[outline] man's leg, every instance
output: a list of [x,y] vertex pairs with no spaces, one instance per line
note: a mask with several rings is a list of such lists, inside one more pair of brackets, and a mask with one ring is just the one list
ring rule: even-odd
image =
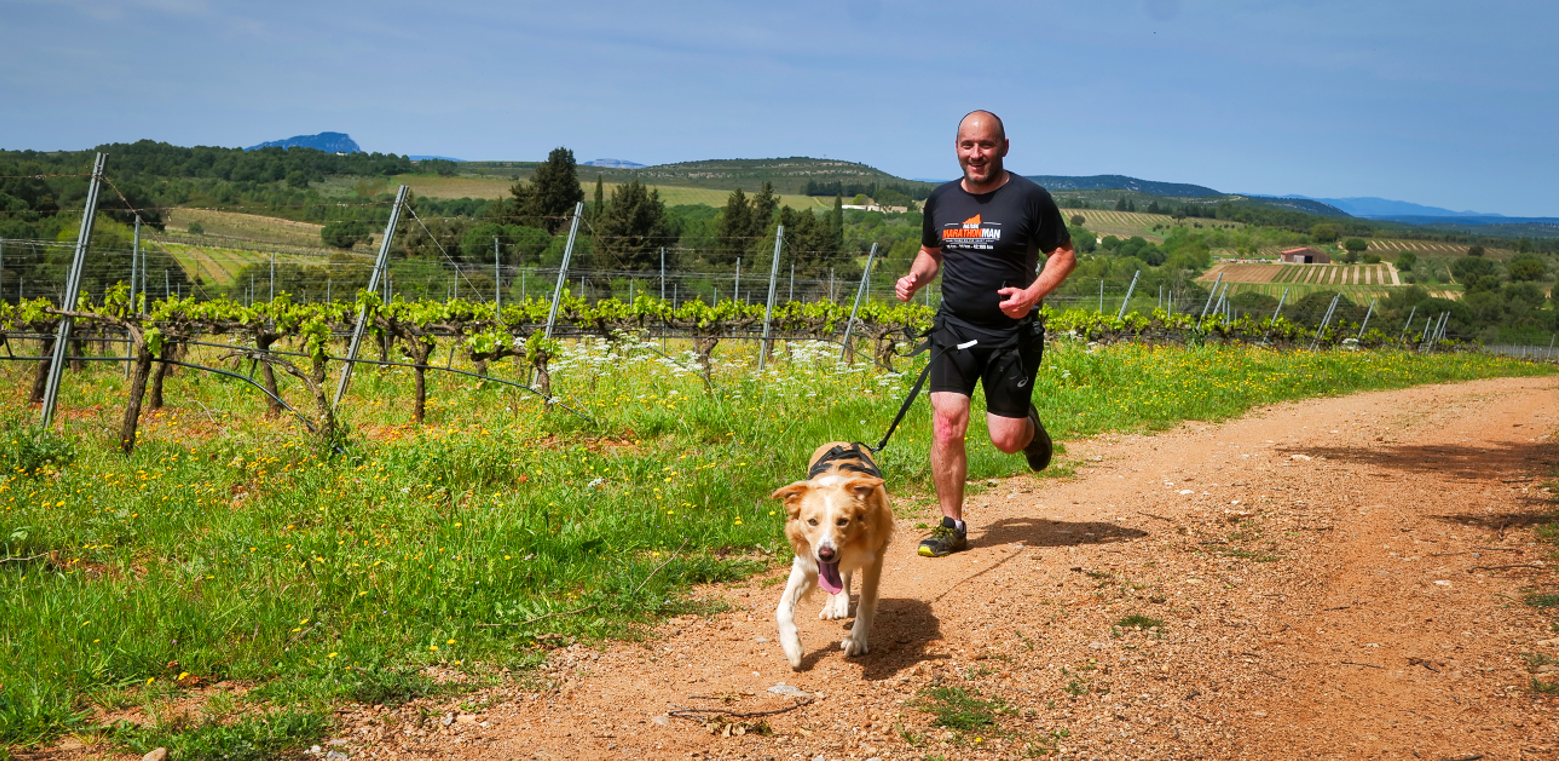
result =
[[930,393],[933,412],[934,438],[930,456],[934,481],[944,517],[939,525],[934,527],[929,535],[920,542],[917,553],[926,557],[940,557],[965,549],[967,545],[967,530],[962,521],[963,490],[967,472],[965,438],[970,412],[970,397],[956,392],[943,391]]
[[961,522],[964,486],[967,475],[967,459],[965,445],[965,437],[970,415],[970,397],[952,392],[932,392],[930,396],[933,412],[934,438],[930,455],[934,483],[943,515]]
[[981,379],[986,394],[988,429],[992,443],[1001,451],[1010,454],[1022,452],[1032,470],[1040,471],[1048,467],[1052,456],[1052,443],[1031,401],[1038,368],[1043,355],[1044,335],[1043,322],[1037,322],[1021,327],[1018,350],[1007,352],[991,364]]
[[1017,418],[1005,417],[987,413],[987,421],[990,437],[994,446],[1004,453],[1011,454],[1021,451],[1033,438],[1035,431],[1028,417]]

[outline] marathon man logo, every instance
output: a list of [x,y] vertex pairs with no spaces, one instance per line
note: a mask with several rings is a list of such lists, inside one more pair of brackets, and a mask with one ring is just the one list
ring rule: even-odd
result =
[[941,241],[944,248],[949,247],[967,250],[992,250],[1001,236],[1000,223],[991,223],[983,222],[978,214],[960,223],[947,223],[941,231]]

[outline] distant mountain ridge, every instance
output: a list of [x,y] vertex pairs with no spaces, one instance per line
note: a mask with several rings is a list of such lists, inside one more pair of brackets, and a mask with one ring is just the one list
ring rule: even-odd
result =
[[639,169],[648,166],[638,163],[624,160],[607,158],[602,158],[580,163],[582,166],[603,167],[607,168],[628,169]]
[[1496,225],[1530,225],[1551,226],[1559,224],[1559,217],[1512,217],[1500,214],[1471,211],[1457,211],[1414,203],[1374,197],[1319,198],[1291,195],[1284,198],[1302,199],[1329,204],[1342,210],[1353,216],[1380,221],[1390,221],[1419,226],[1443,226],[1447,225],[1477,227]]
[[347,134],[335,132],[322,132],[314,135],[301,135],[281,140],[266,142],[244,149],[250,151],[271,147],[289,148],[294,147],[310,148],[331,153],[357,153],[363,150]]
[[1413,203],[1375,197],[1319,198],[1296,195],[1288,195],[1282,197],[1318,201],[1343,210],[1354,216],[1374,219],[1398,216],[1427,217],[1501,217],[1504,215],[1465,211],[1456,211]]
[[1324,216],[1350,216],[1347,211],[1317,200],[1295,196],[1279,198],[1269,196],[1232,194],[1193,184],[1153,181],[1120,175],[1068,176],[1035,175],[1026,177],[1052,191],[1097,191],[1122,190],[1166,197],[1237,201],[1249,200],[1270,206]]

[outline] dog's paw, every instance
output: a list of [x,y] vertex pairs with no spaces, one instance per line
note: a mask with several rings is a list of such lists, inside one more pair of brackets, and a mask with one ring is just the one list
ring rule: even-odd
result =
[[837,595],[831,595],[824,605],[819,615],[819,619],[828,620],[844,619],[849,617],[849,596],[842,593]]
[[788,631],[782,629],[780,633],[780,643],[787,661],[793,670],[801,671],[804,650],[798,634],[792,625]]
[[859,636],[853,633],[841,641],[841,648],[846,656],[851,656],[864,655],[869,653],[869,649],[867,638],[863,635]]

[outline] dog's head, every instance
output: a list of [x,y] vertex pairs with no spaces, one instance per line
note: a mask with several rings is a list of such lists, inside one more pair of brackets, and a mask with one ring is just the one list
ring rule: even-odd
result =
[[867,501],[884,482],[881,478],[866,476],[852,477],[826,476],[812,481],[799,481],[778,489],[772,496],[784,500],[787,513],[786,533],[798,557],[811,559],[819,568],[819,584],[831,594],[838,594],[842,588],[838,566],[841,554],[854,542],[858,542],[870,531],[866,521]]

